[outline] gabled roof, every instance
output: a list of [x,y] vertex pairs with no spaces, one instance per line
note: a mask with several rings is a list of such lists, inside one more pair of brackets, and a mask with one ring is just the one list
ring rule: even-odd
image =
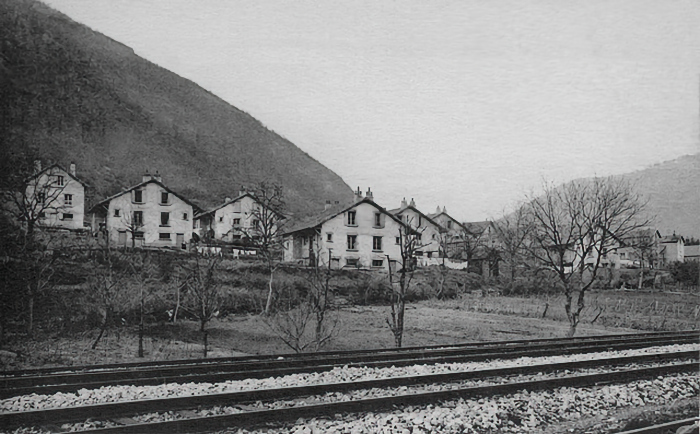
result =
[[452,217],[444,211],[442,211],[438,213],[428,214],[428,218],[429,217],[434,220],[436,219],[442,215],[444,215],[453,221],[459,226],[466,230],[467,228],[460,222]]
[[156,179],[152,178],[138,184],[128,188],[116,194],[109,197],[94,205],[88,212],[89,213],[96,212],[97,208],[101,207],[106,209],[109,202],[115,198],[116,198],[151,183],[154,183],[180,199],[186,203],[193,207],[193,213],[202,211],[200,207],[176,192],[166,186],[160,181]]
[[294,221],[290,222],[289,226],[285,228],[284,235],[286,235],[304,230],[315,228],[343,213],[365,203],[372,205],[381,212],[387,215],[398,223],[404,225],[402,221],[370,199],[365,198],[360,201],[347,205],[332,207],[318,214]]
[[27,179],[33,179],[38,177],[45,173],[49,172],[53,169],[57,168],[59,169],[79,183],[86,187],[88,186],[88,184],[76,176],[72,174],[62,166],[58,163],[54,163],[46,168],[31,176]]
[[409,204],[403,207],[398,208],[386,211],[389,213],[394,215],[398,215],[409,209],[414,211],[434,225],[438,227],[439,231],[443,232],[447,230],[429,216],[417,209],[416,207]]
[[673,235],[667,236],[662,236],[660,240],[661,243],[676,243],[679,241],[683,241],[681,242],[685,243],[685,239],[681,236],[679,236],[674,233]]
[[[218,210],[238,201],[247,196],[251,198],[255,201],[259,203],[259,202],[254,194],[250,192],[246,192],[234,198],[224,202],[224,203],[206,211],[204,211],[196,215],[195,218],[199,218],[210,214],[214,214]],[[283,214],[275,210],[271,211],[281,218],[286,218]]]

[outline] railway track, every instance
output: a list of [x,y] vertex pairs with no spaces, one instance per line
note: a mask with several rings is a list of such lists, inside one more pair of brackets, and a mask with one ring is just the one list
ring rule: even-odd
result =
[[[425,405],[448,400],[486,397],[514,393],[520,391],[550,390],[562,387],[581,387],[620,383],[641,379],[653,379],[661,376],[682,373],[696,373],[698,369],[698,351],[685,351],[549,364],[545,364],[417,376],[411,376],[273,389],[253,390],[220,394],[144,400],[76,407],[0,414],[0,425],[6,428],[26,426],[43,426],[53,433],[60,430],[59,424],[80,422],[90,418],[104,421],[109,427],[84,431],[92,433],[205,432],[223,428],[260,426],[272,421],[279,423],[300,418],[329,417],[341,413],[389,410],[408,405]],[[316,398],[340,393],[351,395],[357,392],[378,389],[394,391],[384,396],[364,397],[360,394],[348,399],[338,399],[328,402]],[[143,423],[136,414],[167,412],[175,419]],[[228,413],[197,417],[204,409],[225,406]],[[279,408],[265,408],[266,404],[271,407],[283,400],[293,400],[295,404]],[[425,391],[420,385],[440,385],[440,390]],[[592,369],[605,369],[606,372],[588,372]]]
[[403,349],[330,352],[310,354],[275,356],[254,356],[234,358],[187,360],[159,363],[155,362],[85,367],[17,371],[0,377],[0,398],[31,394],[50,394],[58,392],[74,392],[83,388],[92,389],[106,386],[127,385],[155,385],[168,383],[215,382],[248,378],[266,378],[291,374],[327,371],[342,366],[386,367],[487,360],[492,359],[509,359],[527,356],[542,356],[594,352],[647,347],[657,345],[696,343],[700,340],[700,333],[696,331],[652,333],[555,339],[525,340],[499,342],[469,343],[447,346],[412,347]]

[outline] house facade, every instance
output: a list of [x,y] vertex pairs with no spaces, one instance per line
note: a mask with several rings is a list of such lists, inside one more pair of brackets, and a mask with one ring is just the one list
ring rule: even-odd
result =
[[194,227],[196,232],[203,239],[207,239],[234,242],[248,238],[255,240],[259,223],[258,219],[262,217],[261,206],[252,193],[243,191],[234,199],[226,198],[223,204],[195,216]]
[[142,182],[100,202],[91,209],[92,225],[93,231],[105,231],[110,242],[117,246],[162,247],[185,249],[189,247],[193,231],[193,213],[199,211],[198,207],[163,184],[159,175],[147,175],[143,177]]
[[58,164],[54,164],[41,171],[41,163],[37,161],[35,167],[37,173],[28,181],[24,198],[26,211],[36,214],[36,222],[40,227],[73,230],[83,230],[85,213],[84,207],[85,199],[85,184],[76,175],[76,165],[71,163],[68,171]]
[[300,221],[290,223],[284,234],[284,261],[308,264],[318,263],[321,267],[342,268],[387,269],[401,263],[401,230],[405,227],[399,219],[374,202],[372,192],[368,190],[367,197],[363,198],[359,188],[355,195],[355,202],[349,206],[329,208],[322,213]]
[[415,253],[418,265],[427,265],[429,259],[442,257],[444,252],[441,243],[443,233],[447,232],[446,230],[427,215],[418,210],[413,199],[408,204],[405,199],[401,203],[401,207],[388,211],[415,231],[417,249]]
[[669,236],[662,236],[659,241],[658,255],[662,264],[665,265],[675,261],[684,262],[684,255],[685,239],[681,236],[677,236],[675,233]]
[[427,216],[444,229],[445,242],[447,249],[447,256],[453,258],[468,259],[464,255],[464,238],[466,234],[466,228],[458,221],[449,215],[446,210],[446,206],[441,209],[438,205],[435,213],[429,214]]

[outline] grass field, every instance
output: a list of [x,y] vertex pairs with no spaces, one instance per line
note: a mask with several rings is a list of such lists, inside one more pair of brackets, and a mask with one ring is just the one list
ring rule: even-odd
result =
[[[523,298],[466,294],[457,299],[444,301],[428,300],[407,305],[404,346],[443,344],[471,341],[485,341],[561,337],[565,336],[568,326],[564,312],[562,296]],[[194,358],[202,357],[201,335],[195,322],[180,321],[176,324],[169,323],[155,324],[148,327],[145,342],[146,358],[136,358],[137,341],[135,328],[125,328],[110,332],[94,351],[89,348],[96,332],[90,332],[70,337],[51,337],[41,340],[15,342],[8,350],[20,353],[18,357],[5,360],[5,370],[25,367]],[[695,294],[606,291],[588,294],[588,306],[577,331],[577,335],[600,335],[641,331],[699,329],[700,297]],[[271,354],[291,352],[258,315],[234,315],[212,322],[209,327],[210,358],[248,354]],[[388,348],[393,346],[393,337],[386,324],[389,308],[385,306],[342,306],[337,311],[340,322],[340,334],[324,349],[331,350],[350,350],[364,348]],[[547,315],[541,317],[548,302]]]

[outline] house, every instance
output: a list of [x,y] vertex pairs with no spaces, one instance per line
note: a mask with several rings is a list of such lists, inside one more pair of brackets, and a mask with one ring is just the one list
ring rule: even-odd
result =
[[467,222],[461,223],[464,229],[462,237],[464,254],[470,262],[470,271],[479,273],[486,277],[494,277],[499,275],[500,271],[500,255],[497,249],[498,241],[493,222],[488,221]]
[[426,215],[437,224],[446,230],[443,235],[445,239],[445,244],[447,248],[447,256],[453,258],[458,258],[467,259],[464,254],[464,240],[466,228],[458,221],[449,215],[446,210],[446,206],[441,209],[438,205],[435,213]]
[[658,254],[661,264],[668,265],[669,263],[677,261],[682,262],[684,261],[684,252],[685,240],[682,236],[678,236],[674,233],[670,236],[662,236],[659,241]]
[[161,177],[158,173],[154,175],[145,174],[140,183],[124,190],[100,202],[91,208],[92,226],[93,232],[105,231],[110,242],[118,246],[170,247],[187,250],[193,233],[193,215],[201,209],[163,184]]
[[[406,225],[415,230],[416,234],[417,249],[415,255],[418,259],[417,263],[420,265],[427,265],[428,259],[441,257],[443,252],[442,240],[442,234],[448,232],[444,228],[437,223],[431,218],[417,209],[413,198],[408,204],[404,197],[399,208],[387,211],[394,215]],[[425,261],[421,260],[425,257]]]
[[[273,210],[263,210],[253,193],[241,189],[238,196],[232,199],[227,197],[222,204],[195,216],[194,224],[195,232],[203,239],[217,240],[235,243],[258,239],[261,228],[259,219],[281,220],[285,217]],[[271,226],[268,233],[273,234],[277,231]]]
[[290,222],[284,232],[284,261],[308,264],[317,263],[321,266],[335,268],[349,267],[353,268],[384,269],[401,263],[401,232],[404,226],[401,220],[374,202],[372,192],[368,188],[366,197],[362,198],[362,192],[358,189],[355,193],[354,203],[343,206],[331,206],[321,213],[295,222]]
[[700,245],[685,245],[684,248],[684,262],[700,262]]
[[641,228],[629,234],[619,241],[619,247],[615,250],[619,259],[619,266],[627,268],[654,268],[658,266],[658,248],[661,237],[659,231],[653,228]]
[[83,230],[85,212],[84,208],[86,184],[76,176],[76,165],[71,163],[67,172],[60,164],[54,164],[42,170],[40,161],[35,161],[35,175],[28,180],[24,197],[24,212],[38,214],[34,216],[26,216],[31,219],[35,217],[36,224],[41,227],[74,230]]

